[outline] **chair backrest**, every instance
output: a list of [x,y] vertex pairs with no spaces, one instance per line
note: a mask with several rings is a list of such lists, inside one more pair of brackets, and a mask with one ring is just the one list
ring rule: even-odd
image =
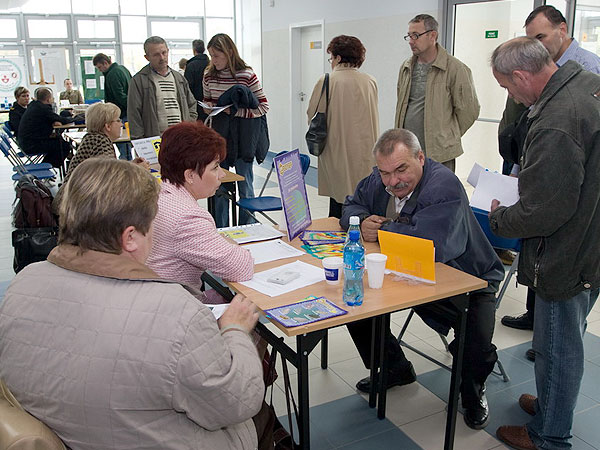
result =
[[300,154],[300,158],[303,176],[304,174],[305,176],[307,172],[310,167],[310,158],[309,156],[304,154]]
[[65,450],[65,446],[55,433],[43,423],[25,411],[9,390],[2,380],[0,380],[0,449],[21,450]]
[[479,224],[493,248],[504,250],[511,250],[519,252],[521,247],[521,243],[520,239],[504,238],[493,233],[490,227],[488,216],[488,212],[472,206],[472,210]]
[[3,130],[11,136],[13,132],[12,128],[9,121],[5,121],[2,128],[3,128]]

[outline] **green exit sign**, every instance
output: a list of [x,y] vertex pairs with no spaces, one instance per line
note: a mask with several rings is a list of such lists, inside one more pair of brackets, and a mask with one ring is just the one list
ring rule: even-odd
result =
[[498,30],[487,30],[485,33],[485,38],[488,39],[493,39],[498,38]]

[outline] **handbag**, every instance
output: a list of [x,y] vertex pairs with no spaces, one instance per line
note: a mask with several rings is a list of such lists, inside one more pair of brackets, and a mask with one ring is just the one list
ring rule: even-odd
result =
[[329,74],[326,72],[317,107],[317,110],[324,92],[326,92],[326,109],[325,113],[320,112],[316,112],[310,122],[308,130],[305,137],[309,153],[315,156],[319,156],[322,152],[325,146],[327,135],[327,120],[329,100]]

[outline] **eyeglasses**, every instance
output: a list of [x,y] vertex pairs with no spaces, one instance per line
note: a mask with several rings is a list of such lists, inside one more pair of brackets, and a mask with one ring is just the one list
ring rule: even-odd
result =
[[333,60],[333,57],[329,57],[327,61],[331,64]]
[[417,40],[422,36],[430,32],[434,31],[436,30],[428,30],[422,33],[410,33],[403,37],[405,41],[414,40],[412,41]]

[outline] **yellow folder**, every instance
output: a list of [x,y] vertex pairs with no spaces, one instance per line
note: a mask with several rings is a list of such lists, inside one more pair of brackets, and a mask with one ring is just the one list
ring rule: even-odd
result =
[[379,230],[378,236],[381,252],[387,256],[386,268],[395,272],[398,272],[420,281],[431,283],[435,283],[435,251],[433,241],[401,234]]

